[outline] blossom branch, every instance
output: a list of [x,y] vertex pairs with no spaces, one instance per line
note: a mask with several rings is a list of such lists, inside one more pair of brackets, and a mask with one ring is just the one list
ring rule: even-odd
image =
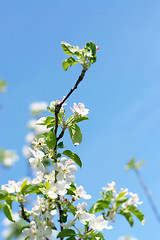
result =
[[154,213],[154,214],[160,224],[160,215],[156,206],[149,191],[149,190],[145,184],[140,173],[140,171],[138,171],[135,167],[134,169],[135,173],[139,181],[139,182],[143,189],[145,194],[148,199],[150,205]]

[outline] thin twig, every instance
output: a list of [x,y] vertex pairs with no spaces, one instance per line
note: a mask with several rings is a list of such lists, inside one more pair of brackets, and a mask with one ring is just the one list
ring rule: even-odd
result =
[[21,211],[23,219],[30,223],[31,222],[28,216],[27,216],[25,211],[24,208],[23,202],[20,202],[21,209],[22,213]]
[[[57,142],[63,137],[65,129],[62,129],[62,130],[58,137],[57,138],[58,124],[58,115],[60,110],[62,106],[69,97],[77,88],[79,84],[83,79],[87,70],[87,68],[83,68],[81,74],[78,79],[75,85],[69,92],[65,98],[59,103],[58,102],[55,106],[55,129],[56,143],[54,149],[54,159],[56,163],[57,161]],[[57,201],[58,199],[57,207],[58,205],[59,215],[59,219],[61,231],[63,231],[62,220],[62,212],[63,212],[61,208],[61,206],[59,202],[60,198],[60,196],[58,196]],[[59,238],[62,240],[63,240],[63,238]]]
[[138,170],[134,168],[135,173],[140,183],[140,184],[142,187],[146,196],[148,199],[150,205],[156,218],[160,224],[160,215],[156,206],[149,191],[149,190],[145,184],[140,173],[140,171],[138,171]]

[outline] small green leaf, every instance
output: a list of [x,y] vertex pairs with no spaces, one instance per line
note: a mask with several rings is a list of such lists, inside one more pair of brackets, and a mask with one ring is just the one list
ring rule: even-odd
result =
[[131,227],[132,227],[134,223],[133,218],[130,212],[126,209],[121,208],[119,214],[123,215],[125,217],[129,223]]
[[72,123],[73,124],[86,120],[90,119],[86,116],[78,115],[76,115],[74,113],[74,117]]
[[6,82],[0,79],[0,92],[5,92],[7,84]]
[[70,229],[64,229],[64,230],[60,232],[57,236],[57,238],[62,238],[72,236],[76,236],[76,234],[74,230]]
[[82,167],[82,163],[78,155],[69,150],[65,150],[63,153],[64,155],[70,158],[81,167]]
[[106,199],[111,200],[113,197],[113,192],[112,191],[108,191],[106,192],[102,192],[103,198],[103,200],[108,200]]
[[5,200],[6,200],[7,196],[9,195],[7,191],[5,190],[0,190],[0,201]]
[[80,144],[82,140],[82,134],[80,128],[79,129],[78,125],[74,124],[72,125],[68,128],[69,130],[70,135],[72,142],[75,146]]
[[143,214],[138,210],[136,206],[132,205],[128,205],[127,208],[130,212],[132,212],[141,222],[143,226],[145,222],[145,218]]
[[110,200],[106,200],[100,199],[102,200],[98,200],[92,207],[91,206],[90,213],[94,213],[102,211],[106,208],[108,208],[110,203]]
[[21,192],[23,195],[27,187],[27,181],[29,180],[25,180],[21,186]]
[[136,170],[138,170],[144,165],[146,161],[144,160],[142,160],[137,163],[135,165]]
[[46,138],[46,143],[49,148],[52,149],[55,147],[56,143],[56,136],[54,130],[55,129],[51,129],[48,134]]
[[117,200],[118,200],[123,197],[125,197],[123,196],[127,193],[125,192],[120,192],[117,198]]
[[37,194],[41,193],[40,188],[44,187],[44,184],[42,183],[36,183],[38,184],[30,185],[32,184],[27,185],[27,189],[26,187],[24,194],[27,195],[25,194],[30,194],[37,193]]
[[63,59],[62,66],[65,71],[66,71],[70,65],[71,66],[72,66],[78,63],[78,61],[77,61],[72,57],[70,57],[68,58],[64,60]]
[[57,146],[60,148],[65,148],[66,147],[63,142],[59,142]]
[[126,170],[134,169],[135,167],[135,158],[132,158],[127,164],[125,167]]
[[73,46],[68,43],[67,43],[63,41],[62,40],[61,45],[62,47],[64,52],[69,55],[74,55],[78,56],[81,55],[80,50],[78,46]]
[[119,198],[116,202],[116,207],[118,207],[125,202],[128,201],[128,198],[124,197]]
[[3,206],[3,211],[6,216],[10,221],[15,222],[14,218],[13,220],[12,207],[12,202],[10,201],[6,201]]

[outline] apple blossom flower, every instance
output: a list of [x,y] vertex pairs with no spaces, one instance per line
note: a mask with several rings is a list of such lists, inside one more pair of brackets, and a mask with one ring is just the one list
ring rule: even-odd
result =
[[128,206],[129,205],[133,205],[137,207],[137,205],[139,205],[143,203],[143,201],[140,202],[139,199],[138,195],[135,193],[135,194],[131,192],[129,194],[131,197],[128,201],[122,204],[123,209],[124,208]]
[[1,188],[3,190],[5,190],[9,193],[17,193],[21,191],[21,188],[22,182],[20,182],[20,181],[16,183],[13,179],[12,181],[10,180],[9,179],[8,184],[2,185]]
[[83,103],[79,103],[78,106],[75,102],[73,105],[73,109],[71,108],[70,108],[72,112],[74,112],[76,114],[80,114],[81,116],[85,116],[89,113],[89,109],[86,109],[84,104]]
[[108,187],[103,187],[102,189],[106,191],[111,191],[116,192],[116,190],[115,186],[116,186],[114,181],[111,182],[113,183],[108,183]]
[[76,187],[78,186],[75,184],[76,188],[75,195],[76,193],[77,198],[83,198],[87,200],[87,199],[91,199],[91,195],[87,194],[88,193],[84,190],[83,186]]
[[94,230],[98,231],[102,231],[104,228],[109,230],[110,229],[114,228],[112,226],[108,226],[108,224],[109,222],[104,219],[102,215],[101,215],[97,217],[93,214],[92,215],[92,216],[90,220],[89,221],[89,227]]
[[34,157],[31,157],[29,160],[29,161],[32,167],[33,166],[37,166],[37,171],[42,171],[42,172],[44,171],[44,167],[42,163],[43,158],[45,155],[42,151],[38,150],[34,150],[30,149],[31,152]]
[[76,210],[75,218],[78,218],[82,224],[86,224],[86,222],[90,221],[93,214],[87,213],[86,211],[87,203],[83,202],[80,204],[79,202],[77,206],[76,205],[77,212]]
[[3,150],[2,158],[2,162],[5,167],[9,167],[13,166],[15,162],[19,160],[19,158],[16,152],[17,151],[11,150]]
[[55,199],[59,196],[57,195],[64,196],[67,192],[67,190],[70,186],[70,182],[69,184],[66,180],[58,181],[55,182],[54,180],[50,180],[49,183],[49,188],[45,189],[47,190],[42,190],[43,192],[44,193],[48,195],[51,199]]
[[62,157],[60,160],[60,162],[54,163],[53,167],[54,167],[55,170],[59,172],[56,177],[57,180],[60,181],[64,180],[66,178],[70,181],[74,181],[75,179],[75,177],[73,173],[76,171],[77,171],[77,166],[72,164],[74,162],[69,160],[65,157]]
[[36,178],[33,179],[32,182],[34,184],[42,182],[44,173],[40,171],[39,170],[36,174]]

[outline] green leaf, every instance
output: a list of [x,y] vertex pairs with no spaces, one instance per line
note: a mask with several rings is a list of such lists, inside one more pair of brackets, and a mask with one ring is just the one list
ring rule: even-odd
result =
[[132,227],[134,223],[133,218],[130,212],[126,209],[121,208],[119,214],[123,215],[125,217],[129,223],[131,227]]
[[46,143],[49,148],[52,149],[55,147],[56,143],[56,136],[54,130],[55,129],[51,129],[48,134],[46,138]]
[[82,139],[82,134],[80,128],[79,129],[78,125],[74,124],[72,125],[68,128],[69,130],[70,136],[73,144],[75,145],[79,145],[81,143]]
[[32,184],[27,185],[27,187],[24,192],[25,195],[28,194],[38,193],[37,194],[41,193],[40,188],[44,187],[44,184],[42,183],[38,183],[36,184],[30,185]]
[[36,123],[36,125],[47,125],[47,126],[51,124],[55,125],[54,124],[55,122],[55,118],[50,116],[46,117],[41,117]]
[[15,222],[14,218],[13,220],[12,207],[12,202],[10,201],[6,201],[3,206],[3,211],[6,216],[10,221]]
[[90,119],[86,116],[78,115],[76,115],[74,113],[74,117],[72,123],[73,124],[86,120]]
[[64,229],[64,230],[60,232],[57,236],[57,238],[62,238],[72,236],[76,236],[76,234],[74,230],[70,229]]
[[69,150],[65,150],[63,153],[63,154],[71,159],[81,167],[82,167],[82,163],[78,155]]
[[127,192],[120,192],[117,198],[117,200],[123,197],[126,193]]
[[5,200],[6,200],[7,196],[9,195],[7,191],[5,190],[0,190],[0,201]]
[[127,164],[125,167],[126,170],[134,169],[135,167],[135,158],[132,158]]
[[137,163],[135,165],[136,170],[138,170],[144,165],[146,161],[144,160],[142,160]]
[[70,57],[68,58],[64,60],[63,59],[62,66],[65,71],[66,71],[70,65],[71,66],[72,66],[78,63],[78,61],[77,61],[72,57]]
[[143,226],[145,222],[145,218],[143,214],[138,210],[136,206],[132,205],[128,205],[127,208],[130,212],[132,212],[141,222]]
[[5,92],[7,84],[7,83],[0,79],[0,92]]
[[106,208],[108,208],[110,203],[110,200],[106,200],[100,199],[102,200],[98,200],[92,207],[91,206],[90,213],[94,213],[102,211]]
[[87,41],[86,46],[91,49],[93,57],[96,53],[96,45],[92,42],[88,42]]
[[108,200],[106,199],[111,200],[113,197],[113,192],[112,191],[108,191],[106,192],[102,192],[103,198],[103,200]]
[[57,148],[65,148],[66,147],[63,142],[59,142],[57,146],[59,147]]
[[77,55],[77,56],[81,55],[80,50],[78,46],[73,46],[68,43],[67,43],[63,41],[62,40],[61,45],[62,47],[64,52],[69,55]]
[[124,197],[121,198],[116,201],[116,207],[118,207],[125,202],[128,201],[128,198]]

